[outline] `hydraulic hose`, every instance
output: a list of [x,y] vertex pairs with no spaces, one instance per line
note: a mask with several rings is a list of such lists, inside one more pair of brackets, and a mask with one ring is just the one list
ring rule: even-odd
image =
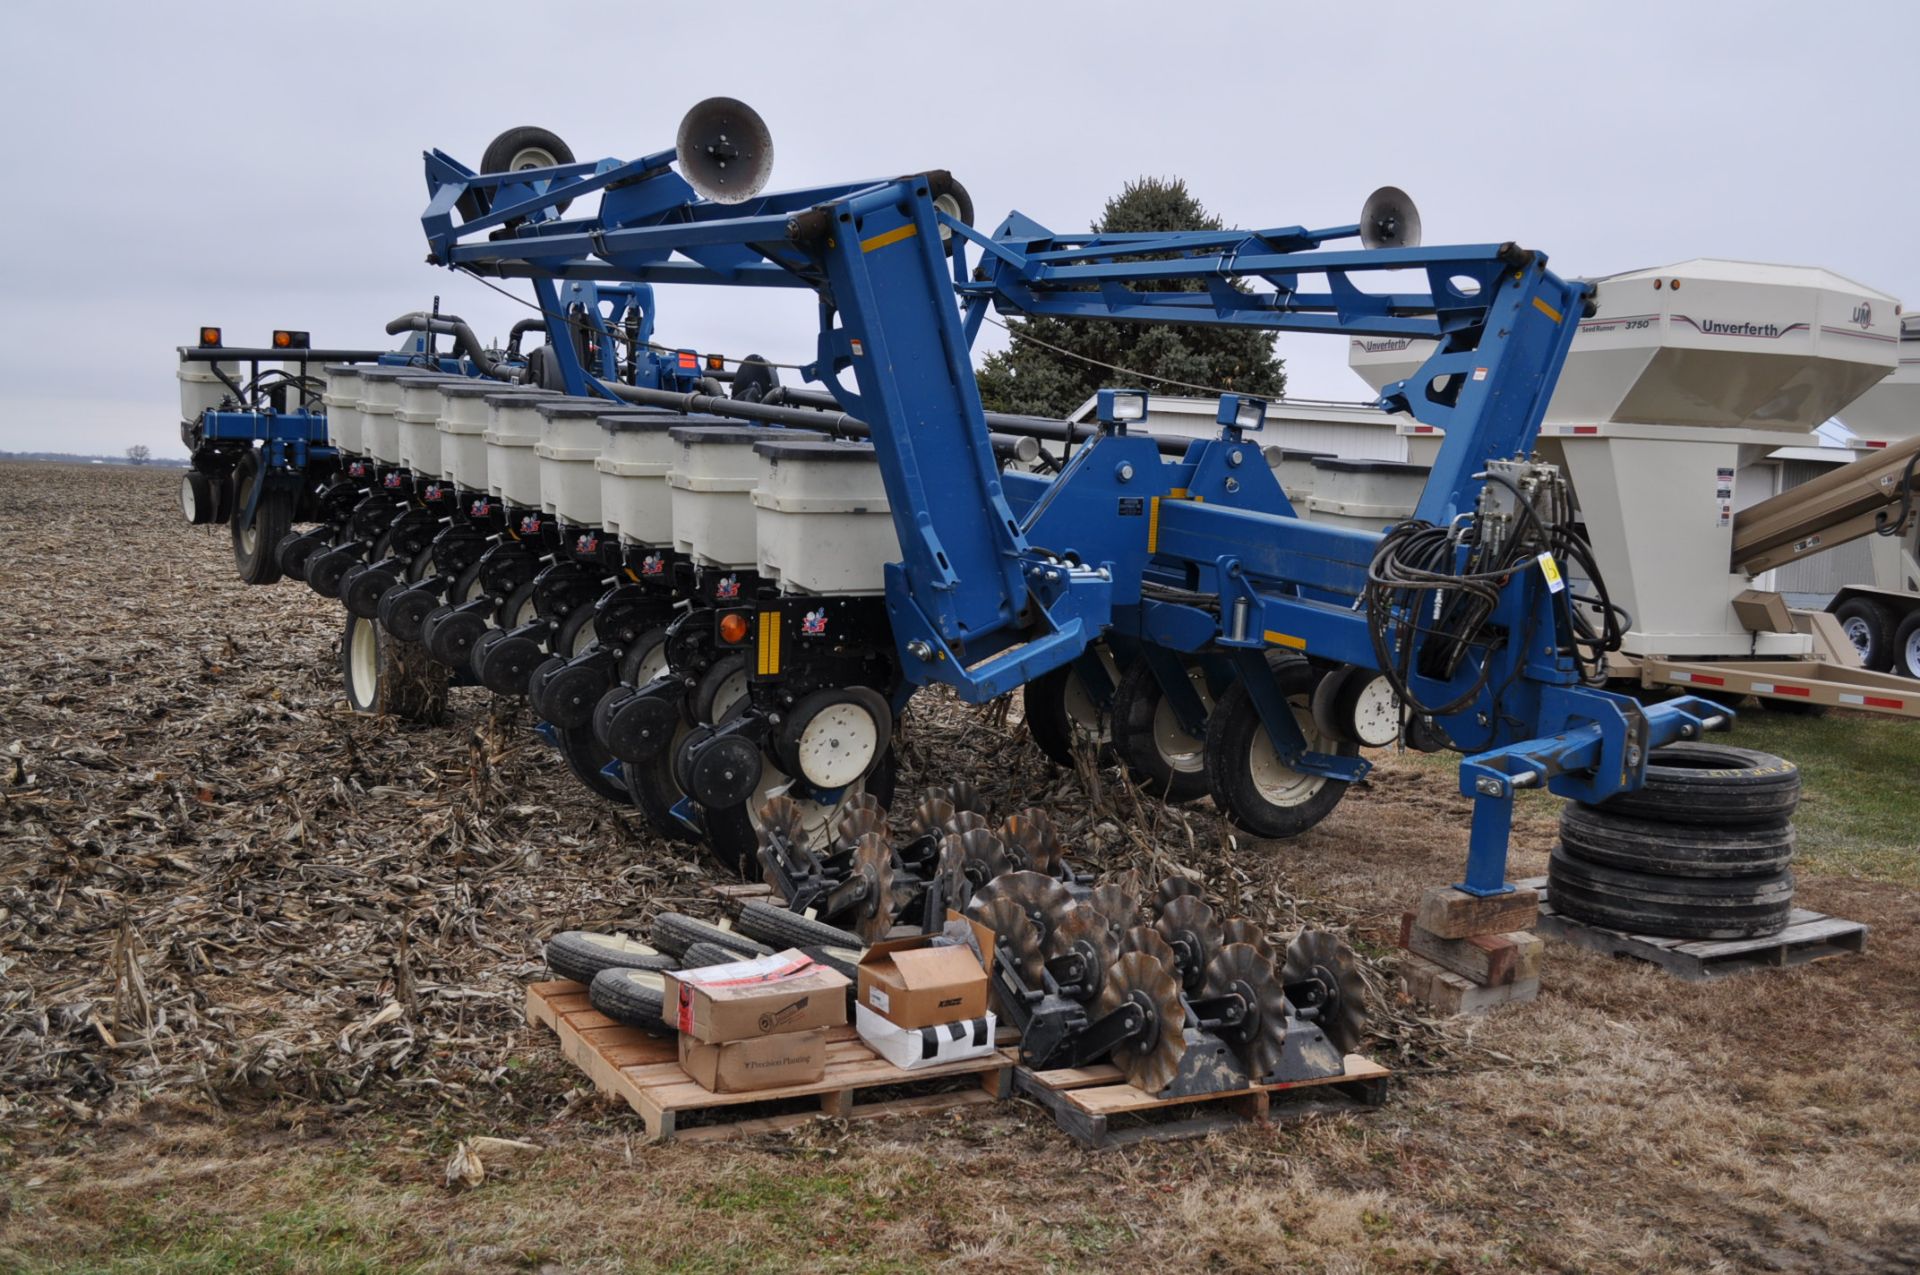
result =
[[[990,428],[1009,435],[1059,442],[1081,442],[1093,438],[1097,432],[1095,427],[1066,421],[1018,414],[988,412],[983,414]],[[837,402],[825,391],[780,387],[769,392],[764,401],[771,403],[789,403],[805,407],[837,409]],[[1180,436],[1153,436],[1158,448],[1163,455],[1183,456],[1194,439]]]
[[455,337],[455,357],[463,356],[471,360],[484,376],[496,379],[504,379],[496,369],[498,365],[488,354],[470,327],[461,319],[451,316],[436,316],[416,311],[401,316],[389,322],[385,330],[391,336],[407,331],[431,332]]

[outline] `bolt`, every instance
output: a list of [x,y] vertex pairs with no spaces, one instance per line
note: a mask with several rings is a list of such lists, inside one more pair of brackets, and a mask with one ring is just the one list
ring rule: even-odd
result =
[[1476,779],[1476,791],[1483,795],[1494,797],[1502,796],[1504,789],[1500,780],[1492,777],[1483,776]]
[[1134,472],[1131,462],[1122,462],[1116,467],[1115,474],[1118,481],[1122,483],[1127,483],[1132,479]]
[[1228,454],[1227,460],[1228,466],[1237,467],[1242,464],[1244,457],[1241,450],[1235,449]]
[[1641,747],[1637,744],[1633,744],[1628,747],[1626,755],[1627,765],[1637,768],[1640,763],[1642,755]]
[[926,640],[916,638],[908,643],[908,652],[917,659],[923,661],[931,660],[933,653],[933,648]]

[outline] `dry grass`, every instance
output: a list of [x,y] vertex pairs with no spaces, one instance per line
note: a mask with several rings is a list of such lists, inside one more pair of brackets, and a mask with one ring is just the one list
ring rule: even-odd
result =
[[[335,613],[295,585],[249,591],[233,580],[224,544],[178,525],[165,474],[0,466],[0,575],[13,615],[0,641],[0,1038],[0,1268],[30,1270],[916,1270],[931,1267],[1378,1271],[1910,1271],[1920,1264],[1920,915],[1909,848],[1889,872],[1803,873],[1807,904],[1876,926],[1869,957],[1701,988],[1555,945],[1540,1002],[1483,1021],[1431,1024],[1399,1006],[1374,1045],[1403,1071],[1384,1111],[1093,1156],[1078,1152],[1029,1107],[922,1122],[816,1127],[715,1149],[639,1145],[637,1120],[597,1099],[516,1016],[517,987],[539,970],[538,941],[560,925],[617,919],[700,897],[707,871],[580,791],[520,723],[494,722],[477,691],[456,693],[454,726],[428,731],[348,718],[334,693]],[[935,704],[910,733],[913,778],[975,771],[1010,801],[1048,801],[1070,822],[1081,860],[1110,868],[1186,869],[1277,933],[1304,917],[1345,928],[1385,971],[1398,913],[1423,886],[1451,878],[1465,853],[1461,803],[1445,770],[1395,757],[1322,828],[1288,846],[1234,845],[1210,816],[1170,817],[1110,789],[1099,811],[987,714]],[[480,1133],[529,1138],[545,1150],[459,1195],[440,1185],[455,1140]],[[1515,872],[1543,871],[1554,811],[1542,802],[1522,812]]]

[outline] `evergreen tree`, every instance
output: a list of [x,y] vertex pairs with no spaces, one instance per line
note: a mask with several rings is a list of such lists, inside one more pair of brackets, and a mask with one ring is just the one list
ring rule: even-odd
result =
[[[1059,353],[1049,345],[1101,362],[1172,380],[1269,397],[1282,395],[1286,378],[1269,333],[1256,330],[1188,325],[1144,324],[1039,317],[1009,319],[1010,349],[987,356],[976,376],[987,410],[1060,417],[1073,411],[1099,388],[1125,386],[1156,392],[1193,395],[1199,392],[1115,371]],[[1221,229],[1224,225],[1191,194],[1183,180],[1142,177],[1107,202],[1095,230],[1104,233]],[[1170,281],[1140,286],[1157,290],[1201,291],[1203,285],[1194,281]]]

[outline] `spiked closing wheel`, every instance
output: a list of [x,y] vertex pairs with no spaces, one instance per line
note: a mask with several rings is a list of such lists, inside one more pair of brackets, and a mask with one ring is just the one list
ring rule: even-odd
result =
[[923,836],[941,831],[955,813],[952,803],[931,794],[921,801],[909,818],[909,831],[915,836]]
[[1074,901],[1072,895],[1063,884],[1053,878],[1031,871],[1019,871],[1000,875],[975,891],[976,901],[984,897],[990,901],[1004,899],[1014,901],[1031,920],[1044,948],[1055,929],[1062,923]]
[[1078,957],[1085,975],[1072,988],[1073,998],[1085,1002],[1097,998],[1107,967],[1118,957],[1118,943],[1109,929],[1106,920],[1087,903],[1071,901],[1046,939],[1044,953],[1049,962],[1070,956]]
[[972,896],[974,885],[967,872],[968,860],[965,847],[960,838],[950,835],[941,839],[936,871],[941,884],[942,898],[948,908],[964,912]]
[[1163,881],[1157,889],[1154,904],[1156,914],[1174,899],[1184,897],[1203,897],[1202,887],[1192,879],[1182,876],[1172,876]]
[[1087,902],[1104,920],[1116,942],[1138,921],[1139,898],[1123,886],[1116,884],[1102,884],[1091,891]]
[[993,931],[996,937],[996,959],[1008,962],[1015,969],[1026,986],[1033,989],[1040,986],[1044,961],[1039,934],[1020,904],[1009,898],[984,899],[977,893],[966,909],[968,918]]
[[1175,960],[1172,948],[1155,928],[1142,924],[1129,928],[1121,939],[1119,950],[1122,955],[1138,952],[1148,955],[1170,968],[1174,968]]
[[860,836],[853,848],[850,877],[864,880],[866,888],[854,912],[854,929],[868,945],[884,940],[894,923],[896,899],[894,890],[893,851],[885,838],[876,832]]
[[1178,896],[1164,903],[1155,922],[1155,927],[1174,950],[1176,963],[1182,984],[1190,995],[1197,994],[1203,984],[1206,966],[1222,945],[1220,930],[1212,909],[1197,896]]
[[1257,924],[1247,918],[1236,916],[1227,919],[1221,926],[1223,944],[1245,943],[1254,947],[1271,960],[1274,956],[1272,946],[1268,943],[1265,934]]
[[1203,995],[1206,999],[1236,995],[1245,1003],[1246,1016],[1241,1022],[1218,1029],[1218,1033],[1235,1051],[1256,1083],[1273,1073],[1282,1061],[1287,1029],[1286,1002],[1283,986],[1270,958],[1248,943],[1228,943],[1217,952],[1206,968]]
[[944,821],[942,828],[947,832],[964,833],[976,830],[987,830],[991,827],[985,816],[970,810],[958,809]]
[[853,849],[864,836],[875,835],[888,840],[888,829],[883,812],[865,808],[841,810],[836,820],[833,839],[831,845],[834,852],[843,853]]
[[1366,1030],[1365,990],[1353,954],[1344,942],[1326,931],[1305,929],[1289,945],[1280,978],[1285,985],[1316,979],[1325,989],[1326,998],[1314,1019],[1342,1054],[1356,1050]]
[[1132,952],[1119,956],[1107,969],[1100,994],[1095,1003],[1095,1015],[1102,1018],[1130,1002],[1145,1019],[1140,1033],[1112,1049],[1110,1058],[1132,1084],[1149,1093],[1160,1093],[1176,1078],[1186,1048],[1185,1013],[1178,980],[1171,967],[1142,952]]
[[932,787],[928,790],[927,797],[946,799],[957,811],[971,811],[985,816],[987,812],[987,806],[975,785],[969,781],[961,780],[948,785]]
[[999,830],[1000,839],[1011,848],[1016,848],[1028,868],[1057,878],[1061,876],[1062,859],[1057,828],[1046,812],[1037,808],[1029,808],[1005,819]]

